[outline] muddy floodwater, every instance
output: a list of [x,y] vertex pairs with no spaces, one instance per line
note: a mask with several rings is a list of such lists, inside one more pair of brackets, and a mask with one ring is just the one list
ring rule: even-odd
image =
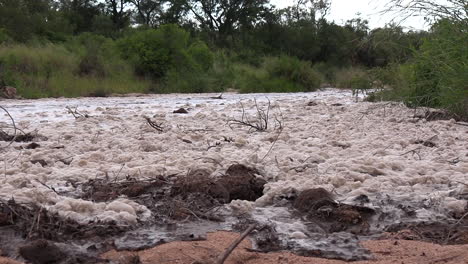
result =
[[289,250],[299,255],[348,260],[368,260],[373,256],[358,242],[380,238],[385,233],[406,230],[417,236],[412,239],[447,244],[468,244],[468,126],[452,119],[427,121],[424,117],[424,109],[410,109],[399,103],[370,103],[346,90],[327,89],[311,93],[279,94],[195,94],[153,95],[97,98],[21,100],[4,100],[0,102],[15,121],[16,133],[9,115],[0,111],[0,235],[0,254],[22,261],[29,260],[31,243],[54,242],[60,253],[43,263],[90,263],[99,261],[99,254],[109,250],[141,250],[172,241],[193,241],[206,239],[206,233],[219,230],[240,231],[255,223],[257,229],[251,234],[254,250],[261,252]]

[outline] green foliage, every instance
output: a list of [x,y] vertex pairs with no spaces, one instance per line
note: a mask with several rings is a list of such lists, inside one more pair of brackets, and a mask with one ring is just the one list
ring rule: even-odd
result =
[[319,88],[322,80],[321,75],[311,68],[311,64],[293,57],[282,56],[280,57],[267,57],[260,68],[244,65],[237,67],[237,74],[239,77],[238,81],[236,82],[241,92],[245,93],[258,92],[304,92],[313,91]]
[[222,91],[228,83],[224,81],[226,75],[231,74],[222,66],[225,62],[226,58],[222,56],[217,58],[205,43],[199,40],[195,40],[190,44],[191,40],[188,32],[174,25],[166,25],[156,29],[150,29],[137,32],[119,41],[118,44],[123,55],[134,64],[138,74],[152,77],[159,85],[154,87],[153,91],[162,93],[171,92],[190,93],[213,92]]
[[61,17],[58,11],[55,9],[51,0],[0,0],[0,27],[4,29],[13,40],[21,42],[29,42],[35,39],[58,41],[64,41],[65,35],[71,33],[71,25]]
[[323,80],[327,85],[331,85],[336,83],[336,75],[339,70],[339,68],[331,64],[322,62],[320,62],[313,65],[313,69],[317,72],[322,75],[323,79]]
[[343,68],[337,71],[335,77],[335,83],[332,84],[338,88],[358,89],[360,90],[373,88],[372,87],[371,81],[366,70],[356,67],[349,67],[347,68]]
[[193,43],[192,43],[188,49],[188,53],[194,61],[199,69],[203,71],[207,71],[212,68],[214,60],[214,55],[205,43],[201,41],[197,41]]
[[381,96],[386,99],[401,100],[411,107],[425,106],[428,107],[439,107],[447,109],[451,111],[461,119],[468,119],[468,74],[468,46],[465,44],[468,43],[468,27],[466,23],[460,23],[447,20],[442,20],[433,26],[431,35],[425,39],[420,49],[415,54],[413,59],[405,65],[400,66],[396,75],[399,82],[395,82],[393,89],[384,90]]
[[[163,83],[156,92],[167,93],[175,92],[180,93],[192,93],[215,92],[221,92],[233,86],[235,75],[231,60],[225,53],[221,52],[214,54],[203,48],[197,48],[201,56],[194,56],[197,64],[201,66],[191,71],[179,71],[175,69],[168,72]],[[204,68],[202,62],[206,63]]]
[[137,32],[118,41],[118,44],[123,56],[134,64],[138,74],[158,78],[164,77],[167,72],[172,69],[185,67],[190,68],[194,66],[188,53],[189,33],[175,25],[165,25],[157,29],[150,29]]
[[[208,6],[197,0],[182,1],[72,0],[0,0],[0,67],[2,81],[16,87],[27,97],[87,95],[103,95],[117,91],[133,90],[159,92],[216,92],[231,88],[246,92],[282,92],[315,91],[323,81],[335,86],[356,89],[383,88],[394,87],[384,97],[389,98],[399,94],[410,105],[440,106],[463,111],[463,103],[456,101],[465,96],[466,70],[466,52],[459,43],[466,43],[466,25],[443,21],[437,24],[431,33],[406,31],[396,25],[370,30],[366,20],[358,18],[350,20],[343,27],[323,18],[330,1],[303,1],[285,9],[275,10],[270,7],[267,0],[241,1],[233,4],[223,0],[212,1]],[[131,18],[145,25],[129,24]],[[130,85],[136,89],[126,88],[122,85]],[[369,67],[380,67],[369,70],[363,70]],[[15,45],[25,42],[28,46]],[[426,36],[427,40],[423,43],[421,39]],[[403,66],[397,64],[411,62]]]
[[119,71],[131,68],[132,67],[119,56],[117,47],[115,43],[112,39],[90,33],[84,33],[72,39],[66,43],[67,48],[72,52],[79,55],[79,59],[77,73],[81,76],[92,76],[100,78],[109,77],[118,74]]
[[266,58],[263,66],[269,74],[270,76],[279,78],[284,79],[303,87],[304,91],[315,91],[321,85],[322,78],[317,72],[312,69],[311,63],[306,61],[302,61],[294,57],[282,56],[275,58]]
[[407,101],[409,105],[420,106],[441,107],[449,109],[461,116],[468,118],[468,53],[468,33],[468,25],[465,23],[458,23],[445,20],[434,25],[432,36],[425,40],[420,50],[416,55],[412,64],[413,76],[409,81],[412,92]]
[[111,75],[105,76],[81,75],[78,70],[81,59],[79,54],[73,53],[62,46],[54,45],[49,44],[45,46],[26,46],[22,45],[6,46],[0,47],[0,77],[6,84],[17,88],[18,94],[26,98],[55,97],[63,96],[70,97],[85,96],[114,93],[146,92],[150,83],[143,80],[138,80],[133,76],[132,69],[122,62],[114,61],[107,61],[106,64],[120,65],[120,71],[113,70]]

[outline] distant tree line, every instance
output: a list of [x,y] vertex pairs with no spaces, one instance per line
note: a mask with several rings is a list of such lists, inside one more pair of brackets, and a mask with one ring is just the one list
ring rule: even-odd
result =
[[330,0],[297,0],[292,6],[282,9],[277,9],[267,0],[82,0],[0,0],[0,27],[2,40],[8,38],[17,42],[48,41],[56,43],[65,41],[73,36],[88,32],[115,39],[125,36],[130,31],[148,28],[157,28],[165,24],[176,24],[207,43],[210,47],[234,50],[242,56],[256,58],[260,56],[285,54],[314,62],[324,62],[336,65],[345,65],[384,66],[390,63],[406,61],[411,55],[411,49],[418,48],[421,43],[421,37],[427,33],[413,31],[405,32],[401,27],[394,25],[371,30],[366,20],[359,18],[352,19],[344,25],[338,25],[325,19],[330,7]]
[[428,31],[408,31],[393,23],[380,28],[370,28],[367,20],[357,17],[339,25],[327,19],[332,0],[296,0],[288,7],[280,9],[273,6],[269,0],[0,0],[0,86],[15,86],[21,96],[32,98],[51,96],[102,96],[112,93],[145,92],[218,92],[233,89],[243,92],[284,92],[313,91],[322,86],[358,89],[383,89],[382,93],[375,94],[373,99],[400,100],[413,107],[425,106],[446,108],[461,118],[468,119],[468,44],[468,5],[465,0],[447,0],[442,4],[436,0],[390,0],[385,11],[403,16],[424,15],[431,27]]

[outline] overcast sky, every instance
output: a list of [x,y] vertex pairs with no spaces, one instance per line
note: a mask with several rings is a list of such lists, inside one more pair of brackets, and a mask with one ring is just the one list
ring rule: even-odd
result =
[[[383,15],[378,12],[383,10],[386,2],[385,0],[331,0],[332,5],[331,8],[330,13],[327,17],[328,20],[332,20],[338,24],[342,24],[350,19],[358,17],[357,13],[361,13],[360,17],[368,20],[370,28],[382,27],[387,23],[391,21],[394,17],[393,15]],[[417,30],[422,29],[427,29],[428,25],[424,23],[423,17],[416,17],[405,20],[401,25],[405,27],[412,28]],[[295,0],[271,0],[271,3],[280,8],[286,7],[292,4]]]

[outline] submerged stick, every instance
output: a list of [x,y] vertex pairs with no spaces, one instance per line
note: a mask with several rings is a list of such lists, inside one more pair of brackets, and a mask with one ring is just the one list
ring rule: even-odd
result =
[[242,233],[240,237],[235,240],[226,250],[223,254],[216,262],[216,264],[223,264],[224,262],[232,252],[248,235],[251,232],[255,229],[256,225],[254,224],[252,224]]

